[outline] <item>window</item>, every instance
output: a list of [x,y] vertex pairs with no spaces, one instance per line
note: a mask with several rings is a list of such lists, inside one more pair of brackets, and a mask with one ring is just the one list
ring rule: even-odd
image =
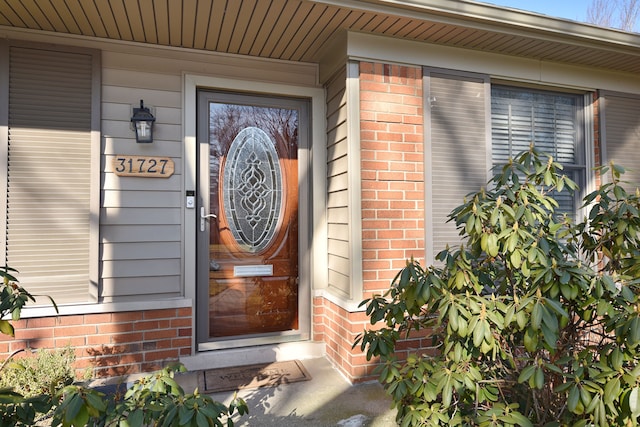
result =
[[[428,263],[433,263],[436,254],[447,247],[456,247],[462,241],[454,222],[447,222],[449,213],[462,203],[467,194],[480,190],[493,174],[489,171],[493,166],[505,163],[510,157],[528,149],[532,141],[536,148],[553,156],[564,168],[564,172],[584,190],[587,182],[588,147],[585,123],[589,123],[588,109],[585,107],[587,96],[577,93],[546,91],[529,88],[492,84],[486,75],[431,69],[424,69],[425,146],[426,224],[426,257]],[[557,213],[566,213],[575,219],[583,193],[572,196],[564,192],[555,196],[561,205]]]
[[[2,168],[3,191],[0,206],[4,231],[2,239],[2,263],[17,269],[20,282],[31,294],[51,296],[58,304],[94,301],[97,278],[97,206],[98,194],[99,124],[97,96],[99,92],[99,79],[96,52],[72,50],[54,50],[36,45],[7,43],[0,47],[10,60],[0,70],[1,91],[0,102],[0,124],[9,130],[0,136],[2,140],[1,156],[6,163]],[[41,299],[42,304],[49,304],[48,299]]]
[[432,263],[439,252],[448,246],[454,248],[462,241],[454,222],[447,222],[449,213],[462,203],[468,193],[478,191],[486,184],[490,167],[489,144],[490,133],[488,120],[489,100],[489,82],[487,76],[471,74],[455,74],[443,72],[439,70],[425,70],[425,111],[427,115],[425,119],[426,150],[428,154],[425,158],[426,184],[426,254],[428,263]]
[[[627,170],[623,178],[630,183],[625,186],[628,191],[640,186],[640,151],[638,147],[640,140],[640,95],[602,91],[600,98],[600,115],[603,131],[603,150],[604,156],[603,165],[611,161],[622,166]],[[603,180],[609,180],[610,176],[604,175]]]
[[[493,166],[504,164],[508,159],[529,148],[531,142],[540,151],[550,155],[564,167],[564,173],[577,183],[582,190],[585,186],[586,176],[584,129],[584,100],[583,95],[560,93],[502,86],[492,86],[491,93],[492,159]],[[580,193],[572,197],[567,191],[554,195],[560,204],[558,213],[565,213],[574,218],[581,201]]]

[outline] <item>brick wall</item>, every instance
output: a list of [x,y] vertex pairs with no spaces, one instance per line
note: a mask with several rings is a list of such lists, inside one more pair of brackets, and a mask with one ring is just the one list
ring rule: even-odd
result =
[[[594,167],[598,167],[602,165],[602,159],[601,140],[602,138],[600,126],[601,126],[600,119],[600,108],[601,104],[600,95],[597,91],[593,96],[593,106],[592,104],[593,112],[594,140]],[[599,170],[596,170],[595,175],[595,183],[596,187],[600,187],[602,183],[601,175]]]
[[353,381],[361,381],[373,378],[372,371],[375,365],[367,361],[364,354],[357,348],[352,351],[351,347],[357,336],[369,323],[368,319],[363,312],[357,312],[351,313],[324,298],[316,298],[314,302],[315,309],[314,324],[314,340],[325,342],[327,356],[346,377]]
[[[422,68],[363,62],[360,66],[360,142],[361,146],[363,278],[364,298],[387,290],[392,279],[411,256],[421,260],[425,254],[424,233],[424,208]],[[314,306],[314,338],[327,342],[327,354],[349,379],[356,381],[371,379],[373,365],[358,348],[351,348],[357,334],[370,325],[364,312],[349,312],[325,299],[316,299]],[[423,345],[418,338],[401,344],[399,356],[408,348]]]
[[363,270],[365,297],[387,289],[390,282],[411,256],[422,260],[425,252],[424,231],[424,167],[422,68],[375,63],[360,63],[360,100],[362,203]]
[[8,354],[23,348],[42,349],[62,348],[69,345],[75,349],[76,359],[75,369],[78,376],[83,376],[87,369],[96,377],[113,376],[153,371],[178,360],[180,356],[187,356],[191,354],[191,339],[192,333],[191,308],[180,308],[130,312],[77,315],[23,319],[13,323],[16,330],[15,338],[0,336],[0,359],[6,358]]

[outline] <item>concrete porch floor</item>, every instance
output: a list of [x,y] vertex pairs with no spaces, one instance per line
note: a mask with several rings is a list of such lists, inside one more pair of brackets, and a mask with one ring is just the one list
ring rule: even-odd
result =
[[[235,426],[276,427],[298,426],[309,427],[388,427],[395,426],[395,410],[390,409],[391,401],[378,382],[374,382],[352,385],[336,370],[325,357],[301,360],[304,366],[311,376],[311,380],[264,388],[242,390],[237,394],[246,401],[249,408],[249,415],[234,418]],[[180,383],[186,392],[191,392],[198,386],[197,371],[180,374]],[[228,404],[233,396],[233,391],[211,394],[215,400]]]

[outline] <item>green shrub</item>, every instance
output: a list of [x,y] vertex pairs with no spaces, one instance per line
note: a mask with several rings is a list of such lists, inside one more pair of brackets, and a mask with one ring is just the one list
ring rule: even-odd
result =
[[43,394],[26,398],[8,389],[0,389],[0,427],[33,426],[46,414],[51,413],[46,422],[51,426],[74,427],[94,426],[125,427],[163,426],[180,427],[202,426],[233,427],[232,416],[236,414],[242,415],[248,413],[247,405],[241,398],[236,398],[227,406],[195,391],[189,394],[184,391],[174,378],[175,373],[184,370],[181,365],[166,368],[137,380],[122,396],[117,394],[107,395],[99,391],[76,384],[70,384],[52,394]]
[[73,348],[67,347],[62,349],[36,351],[25,357],[10,360],[0,372],[0,388],[9,388],[27,398],[46,393],[54,393],[75,380],[73,366],[75,359]]
[[[11,322],[20,319],[22,308],[29,302],[35,302],[35,297],[17,283],[19,282],[14,275],[18,271],[6,265],[0,268],[0,278],[2,278],[2,282],[0,282],[0,333],[11,336],[15,335],[13,326]],[[49,296],[44,296],[49,299],[57,312],[58,310],[54,301]]]
[[[441,252],[437,257],[439,264],[424,269],[413,259],[399,272],[386,294],[362,301],[372,324],[382,323],[382,328],[364,331],[355,341],[369,358],[380,357],[379,377],[398,409],[397,421],[403,426],[437,426],[454,425],[477,426],[615,426],[637,425],[640,414],[640,302],[637,291],[640,280],[640,194],[626,192],[621,183],[623,168],[613,165],[601,169],[602,174],[610,173],[610,182],[585,198],[589,217],[578,225],[556,212],[558,204],[553,196],[559,192],[575,189],[576,185],[561,173],[561,166],[531,148],[500,169],[486,188],[474,194],[450,213],[466,243],[457,248]],[[417,330],[431,330],[438,350],[435,355],[420,350],[400,362],[393,356],[398,340]]]
[[[227,406],[195,391],[188,395],[174,379],[174,372],[185,370],[182,366],[168,367],[156,373],[139,379],[124,395],[106,395],[94,389],[70,383],[73,378],[72,366],[74,357],[73,349],[67,349],[52,352],[40,351],[33,357],[10,361],[0,369],[0,427],[23,427],[37,425],[47,413],[52,416],[43,422],[52,426],[75,427],[93,426],[128,427],[164,426],[169,427],[234,426],[232,415],[245,415],[248,411],[246,403],[237,397]],[[17,271],[7,266],[0,268],[0,275],[3,279],[0,285],[0,333],[14,337],[14,325],[4,317],[10,315],[12,320],[19,320],[22,308],[30,301],[34,301],[33,296],[18,284],[13,274]]]
[[106,396],[100,392],[75,385],[68,386],[61,390],[55,398],[55,407],[52,425],[65,427],[90,425],[115,427],[120,426],[135,427],[154,426],[193,427],[223,426],[234,427],[231,418],[236,412],[241,416],[249,411],[243,399],[236,398],[227,406],[214,400],[208,396],[199,394],[197,390],[190,394],[185,393],[174,377],[174,373],[184,371],[184,367],[179,365],[168,367],[138,380],[127,391],[124,396]]

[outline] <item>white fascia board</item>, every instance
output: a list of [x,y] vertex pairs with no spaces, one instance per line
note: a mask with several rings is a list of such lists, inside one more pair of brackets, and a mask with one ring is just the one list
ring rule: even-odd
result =
[[348,34],[347,56],[351,59],[358,60],[386,62],[417,66],[425,66],[486,74],[495,79],[514,80],[541,85],[558,86],[583,90],[605,89],[628,93],[640,93],[640,81],[635,74],[608,71],[599,69],[582,67],[479,51],[438,45],[428,43],[402,40],[388,37],[353,32]]
[[618,30],[522,10],[467,0],[311,0],[318,3],[330,4],[336,6],[409,18],[422,19],[440,23],[457,25],[507,34],[533,36],[541,40],[560,41],[574,45],[604,47],[612,50],[621,49],[629,54],[629,48],[639,49],[638,53],[640,56],[640,34]]

